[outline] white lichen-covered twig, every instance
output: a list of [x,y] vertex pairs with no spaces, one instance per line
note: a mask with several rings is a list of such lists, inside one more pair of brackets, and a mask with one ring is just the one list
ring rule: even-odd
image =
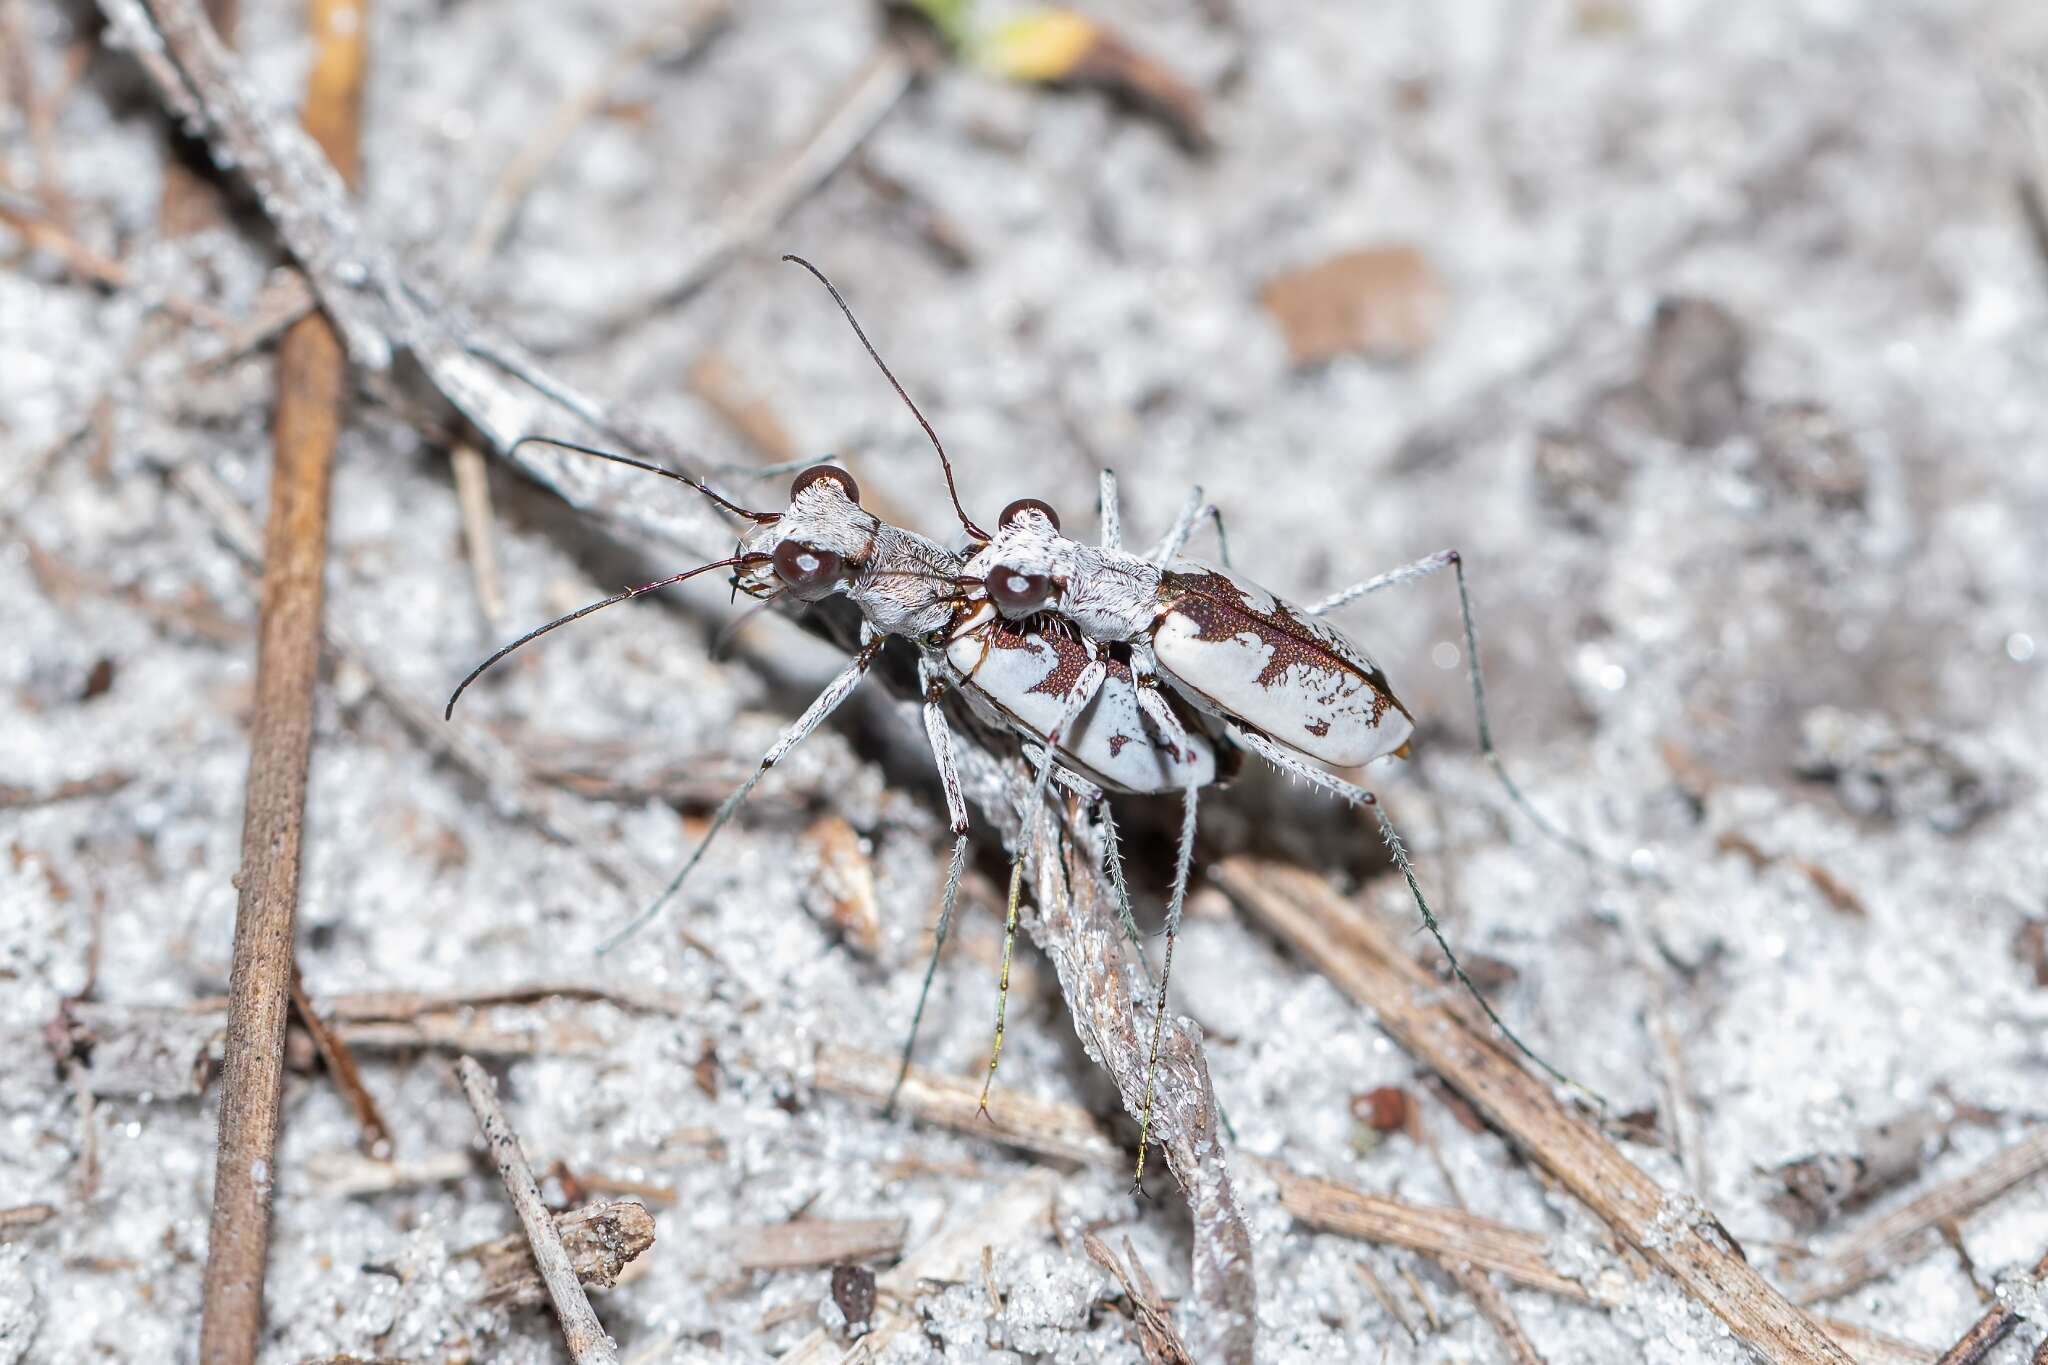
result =
[[[1111,1073],[1127,1113],[1141,1115],[1146,1096],[1151,1014],[1143,970],[1128,950],[1094,828],[1085,827],[1061,806],[1060,818],[1034,820],[1032,842],[1025,850],[1038,908],[1033,934],[1053,962],[1078,1036],[1091,1059]],[[1221,1125],[1198,1032],[1191,1022],[1168,1013],[1152,1095],[1152,1134],[1188,1201],[1193,1222],[1192,1296],[1201,1311],[1191,1315],[1191,1347],[1199,1360],[1251,1361],[1256,1320],[1256,1293],[1249,1236],[1228,1170]],[[1013,772],[977,750],[961,755],[963,788],[1014,841],[1021,822],[1010,793],[1028,790],[1018,764]]]
[[456,1062],[460,1082],[519,1218],[537,1266],[561,1325],[569,1352],[578,1365],[617,1365],[617,1350],[590,1305],[575,1264],[564,1245],[561,1231],[544,1203],[529,1162],[496,1097],[494,1083],[478,1062],[466,1055]]

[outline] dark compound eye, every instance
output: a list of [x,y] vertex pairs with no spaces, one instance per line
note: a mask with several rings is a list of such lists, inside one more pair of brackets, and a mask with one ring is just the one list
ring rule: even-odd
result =
[[1050,579],[1044,575],[1028,573],[999,565],[986,578],[985,585],[990,598],[1002,614],[1012,618],[1026,616],[1043,608],[1051,596],[1052,586]]
[[1004,508],[998,520],[999,529],[1008,526],[1017,516],[1027,511],[1035,511],[1047,519],[1055,531],[1060,530],[1060,520],[1055,510],[1046,502],[1033,498],[1023,498],[1014,501]]
[[820,479],[830,479],[838,483],[848,501],[859,504],[859,488],[853,477],[845,470],[829,464],[818,464],[798,473],[792,484],[790,495],[792,501],[807,488]]
[[772,556],[773,569],[793,595],[803,600],[815,600],[828,594],[838,583],[842,566],[842,558],[837,552],[786,539],[777,545]]

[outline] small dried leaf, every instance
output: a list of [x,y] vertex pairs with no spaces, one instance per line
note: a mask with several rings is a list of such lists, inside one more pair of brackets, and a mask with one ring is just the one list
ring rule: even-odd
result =
[[1405,1130],[1412,1107],[1408,1094],[1401,1087],[1386,1086],[1352,1097],[1351,1108],[1354,1117],[1378,1133],[1388,1133]]
[[850,943],[865,956],[873,958],[879,953],[882,937],[877,891],[872,863],[857,831],[842,817],[829,814],[816,821],[804,835],[804,844],[817,856],[816,872],[811,885],[811,897],[817,908],[827,914]]
[[1429,258],[1415,247],[1397,244],[1359,249],[1272,279],[1261,292],[1261,302],[1282,328],[1295,366],[1313,365],[1346,354],[1359,354],[1380,362],[1404,362],[1427,350],[1438,337],[1448,310],[1448,290]]
[[991,70],[1010,79],[1034,83],[1048,83],[1073,79],[1090,51],[1103,36],[1100,27],[1080,14],[1064,10],[1052,10],[1030,15],[1002,24],[989,39],[981,56]]
[[1206,153],[1213,148],[1199,94],[1167,67],[1088,18],[1068,10],[1047,10],[1011,21],[997,28],[980,51],[985,66],[1008,79],[1037,84],[1084,86],[1102,90],[1163,123],[1189,152]]
[[850,1334],[858,1335],[867,1332],[876,1304],[876,1278],[873,1271],[862,1265],[840,1265],[833,1268],[831,1279],[831,1295],[845,1321]]
[[[636,1202],[615,1202],[587,1207],[556,1215],[554,1221],[579,1280],[588,1288],[608,1288],[615,1284],[627,1265],[654,1243],[654,1218]],[[478,1261],[484,1274],[478,1301],[484,1305],[504,1307],[536,1305],[546,1301],[546,1291],[525,1235],[516,1233],[461,1252],[460,1256]]]

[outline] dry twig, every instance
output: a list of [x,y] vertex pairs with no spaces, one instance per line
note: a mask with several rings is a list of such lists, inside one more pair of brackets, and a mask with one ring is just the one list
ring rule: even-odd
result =
[[898,1219],[840,1220],[806,1219],[735,1231],[732,1251],[734,1263],[743,1270],[784,1270],[828,1266],[835,1264],[893,1260],[901,1253],[908,1227],[906,1220]]
[[1996,1198],[2040,1175],[2048,1166],[2048,1127],[2043,1128],[1973,1169],[1935,1187],[1849,1235],[1808,1268],[1805,1283],[1796,1296],[1800,1303],[1809,1304],[1841,1296],[1941,1246],[1941,1226],[1966,1218]]
[[[1116,1165],[1124,1161],[1124,1153],[1087,1111],[1005,1089],[993,1093],[987,1120],[978,1113],[979,1082],[912,1067],[897,1098],[897,1106],[914,1118],[1052,1157],[1089,1165]],[[814,1082],[819,1090],[879,1104],[886,1103],[897,1072],[898,1057],[830,1044],[818,1049]]]
[[1193,1365],[1193,1359],[1173,1324],[1170,1313],[1142,1265],[1128,1237],[1124,1238],[1124,1249],[1131,1268],[1128,1272],[1106,1245],[1093,1232],[1083,1232],[1083,1245],[1088,1257],[1117,1281],[1130,1305],[1138,1342],[1148,1365]]
[[[653,1217],[638,1203],[624,1201],[595,1204],[554,1215],[552,1221],[577,1281],[587,1288],[607,1289],[616,1284],[626,1267],[653,1244],[656,1232]],[[483,1285],[475,1299],[481,1305],[496,1307],[538,1306],[547,1301],[548,1291],[526,1236],[517,1233],[456,1253],[460,1258],[476,1260],[483,1271]]]
[[534,1260],[561,1325],[571,1357],[580,1365],[617,1365],[617,1351],[593,1311],[555,1221],[546,1208],[528,1160],[497,1101],[494,1084],[479,1063],[465,1055],[456,1062],[460,1082],[523,1227]]
[[1513,1365],[1544,1365],[1543,1359],[1518,1322],[1506,1300],[1484,1270],[1468,1262],[1439,1256],[1439,1263],[1474,1303],[1480,1313],[1494,1329]]
[[1663,1190],[1593,1128],[1565,1109],[1491,1037],[1443,1002],[1440,984],[1319,878],[1294,868],[1237,857],[1222,864],[1216,879],[1229,894],[1357,999],[1374,1009],[1380,1027],[1445,1079],[1631,1244],[1644,1253],[1736,1333],[1776,1361],[1849,1363],[1848,1358],[1824,1333],[1753,1270],[1715,1220],[1692,1200]]
[[330,1028],[315,1009],[294,966],[290,983],[291,1004],[320,1054],[330,1075],[350,1107],[358,1125],[360,1147],[365,1156],[387,1158],[392,1150],[390,1132],[374,1099],[365,1086],[349,1045]]
[[1263,1166],[1279,1187],[1282,1204],[1293,1217],[1309,1227],[1371,1242],[1423,1252],[1446,1264],[1469,1264],[1500,1273],[1517,1284],[1581,1302],[1597,1301],[1596,1293],[1551,1267],[1550,1238],[1455,1209],[1418,1206],[1370,1194],[1334,1181],[1300,1175],[1270,1161]]
[[[1940,1357],[1936,1365],[1976,1365],[2020,1322],[2020,1316],[2007,1301],[2002,1298],[1982,1315],[1963,1336]],[[2048,1255],[2044,1255],[2030,1270],[2029,1276],[2037,1284],[2048,1283]]]
[[[327,494],[346,378],[345,354],[325,318],[313,317],[294,324],[280,350],[270,511],[267,525],[255,699],[220,1110],[220,1131],[201,1323],[200,1357],[209,1362],[253,1362],[258,1347],[283,1065],[283,1044],[294,958],[294,932],[326,555]],[[306,98],[305,125],[347,177],[355,171],[367,24],[357,6],[344,0],[314,0],[311,12],[317,47]]]
[[55,1206],[45,1203],[33,1203],[0,1210],[0,1237],[16,1231],[31,1229],[55,1218],[59,1212]]

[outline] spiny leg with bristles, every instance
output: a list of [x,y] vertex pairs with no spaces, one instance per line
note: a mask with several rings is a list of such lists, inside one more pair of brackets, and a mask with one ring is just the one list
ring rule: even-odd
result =
[[1053,757],[1072,725],[1093,700],[1107,678],[1107,668],[1099,658],[1085,667],[1069,693],[1057,723],[1047,733],[1047,742],[1025,811],[1012,866],[1006,913],[996,1023],[988,1071],[977,1107],[982,1117],[988,1118],[988,1098],[998,1066],[1005,1035],[1007,998],[1021,895],[1023,865],[1030,852],[1039,821],[1043,818],[1049,783],[1057,766]]
[[1398,567],[1331,594],[1305,610],[1309,616],[1321,615],[1378,591],[1424,578],[1448,566],[1454,570],[1466,655],[1468,678],[1473,698],[1481,753],[1509,798],[1545,836],[1590,862],[1608,863],[1582,841],[1563,830],[1537,810],[1510,775],[1493,741],[1476,638],[1476,627],[1461,553],[1449,548]]
[[882,1112],[890,1116],[908,1075],[921,1022],[940,958],[949,934],[965,863],[968,844],[967,812],[942,703],[945,684],[938,665],[921,658],[918,669],[924,696],[922,711],[928,740],[938,767],[954,840],[933,942],[908,1035],[903,1046],[899,1069]]
[[1233,722],[1228,727],[1231,738],[1283,771],[1342,798],[1351,804],[1372,807],[1393,860],[1403,874],[1424,924],[1446,958],[1453,974],[1478,1004],[1488,1019],[1516,1049],[1561,1084],[1599,1100],[1598,1096],[1539,1056],[1507,1025],[1465,971],[1443,933],[1415,875],[1412,866],[1390,820],[1373,793],[1341,779],[1315,765],[1297,757],[1263,735]]
[[608,953],[652,920],[678,892],[716,836],[731,819],[764,775],[824,722],[857,687],[882,647],[883,640],[863,625],[863,644],[850,664],[834,678],[769,751],[743,785],[720,805],[709,827],[686,862],[650,905],[599,943],[598,954]]

